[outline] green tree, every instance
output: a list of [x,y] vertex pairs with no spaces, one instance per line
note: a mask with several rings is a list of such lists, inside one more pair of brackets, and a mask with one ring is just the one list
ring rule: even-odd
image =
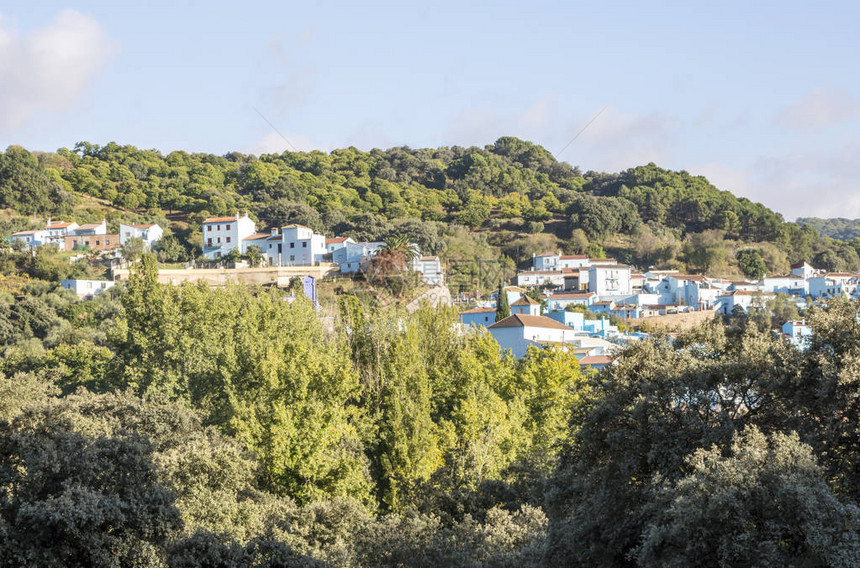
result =
[[765,275],[767,268],[763,259],[760,251],[756,249],[746,248],[738,251],[736,255],[739,269],[748,278],[755,280],[759,280]]
[[499,321],[511,315],[511,312],[508,298],[501,285],[500,285],[497,292],[497,298],[496,321]]
[[718,447],[697,450],[686,460],[691,473],[674,483],[659,487],[652,508],[654,516],[643,533],[643,541],[636,553],[639,566],[681,566],[685,565],[732,566],[775,566],[779,565],[856,566],[860,561],[860,540],[856,531],[860,516],[860,509],[853,503],[842,503],[831,492],[809,446],[802,444],[796,434],[775,434],[769,438],[753,427],[735,434],[728,452]]

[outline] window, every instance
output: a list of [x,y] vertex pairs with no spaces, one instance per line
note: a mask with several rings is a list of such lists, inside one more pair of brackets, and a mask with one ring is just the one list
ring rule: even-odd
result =
[[278,243],[278,254],[280,255],[282,252],[282,243]]
[[303,242],[302,244],[303,248],[307,248],[307,242]]
[[295,255],[290,255],[290,261],[295,261]]
[[220,223],[218,226],[217,224],[217,230],[220,231],[221,229]]
[[[212,231],[212,226],[210,225],[208,225],[207,228],[208,231]],[[131,233],[127,233],[126,236],[129,236],[130,234]]]
[[221,257],[221,253],[220,251],[216,253],[216,258],[220,258]]
[[226,225],[225,226],[225,230],[229,231],[231,227],[231,226],[232,225],[228,224]]
[[295,243],[293,242],[290,243],[290,247],[291,249],[295,248]]
[[231,237],[229,236],[226,237],[226,242],[229,243],[231,242]]
[[221,237],[217,237],[217,243],[219,243],[220,245],[221,241]]
[[212,239],[211,237],[207,239],[207,246],[211,247],[212,245]]

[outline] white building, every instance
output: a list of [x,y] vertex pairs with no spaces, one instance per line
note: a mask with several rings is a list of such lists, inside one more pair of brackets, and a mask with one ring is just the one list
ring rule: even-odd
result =
[[26,248],[33,248],[42,245],[47,237],[47,231],[43,230],[32,230],[28,231],[24,231],[16,232],[11,235],[12,240],[22,242]]
[[53,221],[49,219],[45,228],[45,236],[42,244],[52,244],[57,246],[59,250],[64,250],[66,237],[74,235],[79,226],[76,222]]
[[786,275],[782,275],[764,276],[763,281],[762,290],[766,292],[780,293],[804,296],[808,293],[808,284],[807,279],[802,276],[791,274]]
[[564,310],[571,305],[579,305],[590,306],[593,302],[597,301],[597,296],[592,292],[575,292],[573,293],[557,293],[545,296],[548,311],[559,311]]
[[609,295],[632,295],[631,274],[631,267],[626,265],[616,264],[593,264],[589,267],[589,279],[588,290],[600,296]]
[[818,275],[821,272],[805,262],[798,262],[790,266],[791,275],[799,277],[804,279],[808,279]]
[[545,270],[560,270],[559,265],[561,254],[558,252],[545,252],[533,256],[532,270],[540,271]]
[[[119,224],[119,236],[120,244],[123,245],[129,240],[133,238],[141,239],[148,248],[153,244],[161,239],[163,235],[163,229],[157,224]],[[204,226],[204,244],[206,230]]]
[[310,227],[294,224],[282,227],[281,234],[282,252],[279,265],[284,266],[303,266],[316,265],[323,261],[326,254],[325,236],[314,232]]
[[511,314],[519,314],[535,316],[541,316],[541,303],[527,295],[523,294],[521,297],[510,305]]
[[103,235],[107,235],[107,228],[106,221],[104,220],[100,223],[85,224],[78,227],[72,234],[78,236]]
[[548,317],[531,315],[514,314],[489,326],[488,329],[503,350],[510,350],[517,359],[522,358],[527,352],[529,346],[533,345],[544,348],[556,345],[564,346],[573,342],[576,337],[576,332],[569,327]]
[[325,246],[328,253],[332,253],[336,250],[345,247],[348,243],[355,244],[355,241],[350,237],[338,237],[334,238],[327,238],[325,241]]
[[808,294],[814,298],[825,298],[837,296],[852,296],[857,292],[858,281],[860,278],[857,274],[832,272],[822,275],[813,277],[808,280]]
[[444,276],[441,262],[438,256],[419,256],[412,261],[412,270],[421,274],[425,283],[432,286],[439,286],[443,284],[444,280]]
[[731,315],[736,307],[742,308],[746,313],[752,305],[757,303],[763,306],[769,300],[775,298],[774,294],[755,291],[738,290],[732,291],[718,297],[716,307],[716,311],[721,314],[727,315]]
[[237,211],[234,217],[215,217],[204,220],[202,225],[203,241],[203,256],[212,259],[224,257],[232,250],[241,247],[242,240],[255,233],[255,224],[246,214],[241,217]]
[[109,289],[115,286],[115,281],[97,280],[67,279],[62,279],[60,283],[62,288],[72,290],[80,297],[88,297],[96,295]]
[[482,326],[487,327],[495,323],[496,317],[496,308],[480,307],[475,307],[459,313],[459,321],[465,326]]
[[587,255],[560,255],[558,265],[560,269],[588,268],[590,266],[591,262]]
[[564,273],[559,270],[532,270],[518,273],[516,277],[516,285],[523,287],[533,287],[547,285],[562,287],[564,286]]

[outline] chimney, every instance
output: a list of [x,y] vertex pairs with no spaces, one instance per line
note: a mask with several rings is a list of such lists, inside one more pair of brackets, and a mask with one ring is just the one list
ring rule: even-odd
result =
[[278,229],[277,227],[273,227],[272,229],[271,227],[271,236],[277,236],[278,234]]
[[235,219],[238,221],[240,218],[239,212],[237,210],[235,214]]

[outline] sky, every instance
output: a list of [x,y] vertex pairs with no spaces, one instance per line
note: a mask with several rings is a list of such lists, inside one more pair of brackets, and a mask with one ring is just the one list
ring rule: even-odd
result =
[[649,162],[707,177],[720,188],[765,204],[791,220],[799,216],[860,217],[860,188],[854,166],[860,156],[860,33],[860,2],[662,2],[469,2],[219,1],[183,0],[67,2],[0,2],[0,149],[14,144],[49,152],[85,140],[99,145],[111,142],[169,151],[262,153],[312,149],[465,146],[490,144],[501,136],[516,136],[543,145],[559,159],[588,170],[615,172]]

